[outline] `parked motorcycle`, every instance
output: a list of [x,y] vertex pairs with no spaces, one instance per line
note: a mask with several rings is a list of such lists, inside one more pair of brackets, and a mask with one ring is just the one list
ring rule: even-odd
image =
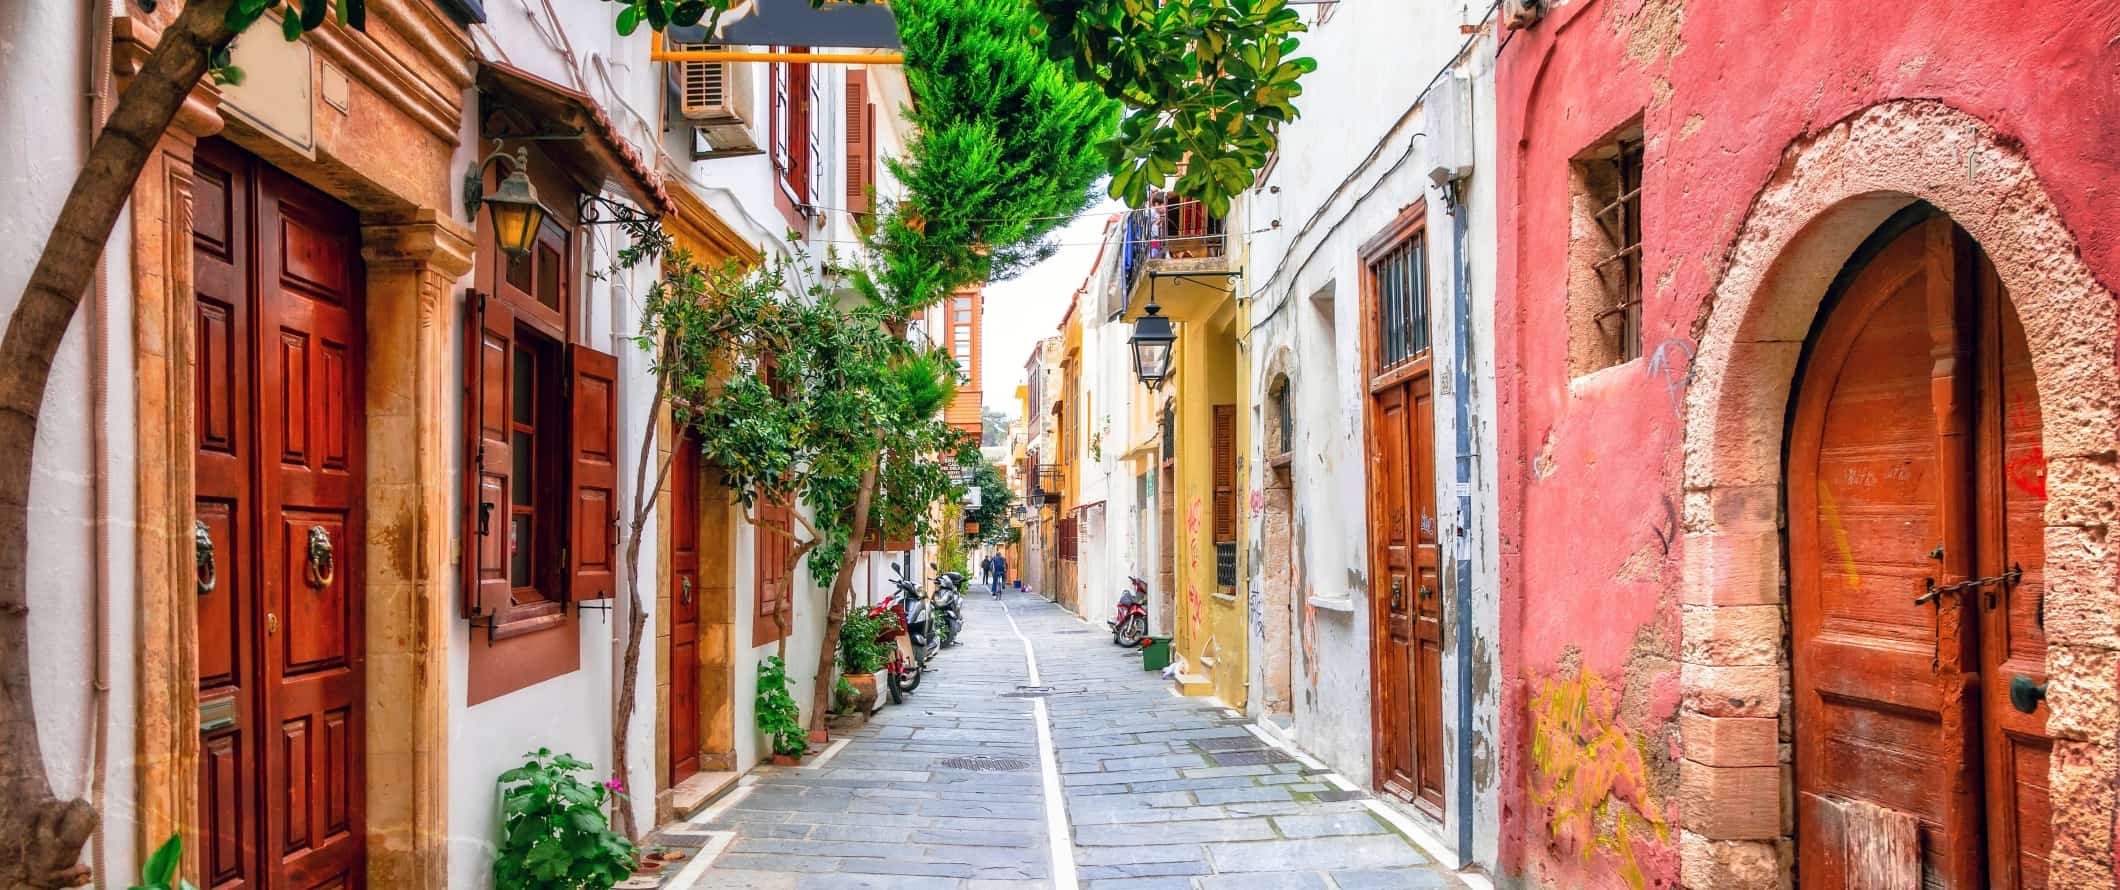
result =
[[1147,589],[1145,580],[1137,577],[1129,577],[1131,590],[1123,591],[1117,605],[1115,618],[1107,623],[1112,630],[1114,643],[1126,647],[1135,647],[1140,645],[1148,634]]
[[962,598],[967,579],[959,572],[945,572],[938,575],[936,591],[933,600],[941,647],[949,647],[957,644],[963,626],[962,611]]
[[878,639],[891,647],[891,656],[886,666],[888,696],[892,704],[901,704],[903,696],[917,689],[923,677],[923,660],[918,655],[910,633],[909,604],[919,601],[917,588],[901,577],[896,579],[896,590],[881,603],[871,608],[868,613],[874,618],[888,617]]

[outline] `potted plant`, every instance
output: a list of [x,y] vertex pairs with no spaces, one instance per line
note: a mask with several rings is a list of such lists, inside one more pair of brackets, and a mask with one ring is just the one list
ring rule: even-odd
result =
[[634,843],[610,828],[604,812],[608,804],[626,805],[622,787],[616,782],[584,781],[576,775],[591,771],[589,763],[542,748],[526,755],[526,764],[503,773],[498,780],[502,798],[502,837],[494,860],[494,885],[512,890],[574,890],[611,887],[630,876],[641,863]]
[[884,631],[888,613],[873,615],[866,610],[855,609],[846,616],[841,628],[839,659],[843,679],[854,691],[854,711],[864,717],[873,712],[878,698],[877,673],[888,663],[889,651],[879,638]]
[[802,724],[799,709],[789,690],[784,661],[778,656],[769,656],[760,662],[758,684],[755,702],[757,727],[768,741],[772,754],[772,762],[777,765],[796,765],[809,746],[808,734]]

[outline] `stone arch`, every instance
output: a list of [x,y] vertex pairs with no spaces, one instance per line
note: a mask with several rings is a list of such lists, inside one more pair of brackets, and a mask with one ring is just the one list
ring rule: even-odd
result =
[[2120,371],[2115,364],[2115,297],[2096,278],[2018,144],[1975,116],[1933,100],[1898,100],[1869,107],[1790,145],[1750,208],[1695,330],[1699,346],[1685,403],[1681,677],[1681,873],[1685,887],[1775,887],[1786,878],[1784,802],[1790,767],[1779,751],[1782,704],[1789,693],[1780,494],[1784,424],[1799,356],[1827,286],[1867,235],[1891,214],[1917,200],[1934,205],[1968,232],[1991,258],[2020,315],[2033,356],[2048,465],[2046,532],[2053,812],[2052,886],[2112,887],[2120,669],[2120,593],[2106,535],[2116,513],[2115,432],[2120,429]]
[[1297,665],[1296,608],[1302,587],[1300,548],[1293,465],[1294,437],[1294,350],[1283,344],[1268,356],[1253,404],[1259,405],[1261,437],[1258,559],[1259,583],[1253,588],[1260,602],[1252,628],[1256,653],[1252,679],[1254,712],[1267,719],[1287,718],[1295,712],[1293,675]]

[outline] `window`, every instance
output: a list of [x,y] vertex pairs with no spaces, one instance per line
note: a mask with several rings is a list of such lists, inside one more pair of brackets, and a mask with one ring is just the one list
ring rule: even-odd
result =
[[1376,301],[1376,372],[1381,373],[1425,356],[1430,348],[1425,228],[1416,228],[1402,241],[1371,260],[1369,265]]
[[[810,65],[773,62],[771,124],[774,164],[779,188],[776,202],[790,218],[792,224],[801,225],[813,202],[811,190],[811,159],[817,155],[810,111],[817,88],[811,78]],[[785,47],[788,52],[806,52],[807,47]]]
[[[467,485],[463,537],[464,610],[468,617],[481,618],[496,641],[564,624],[567,603],[611,597],[614,588],[615,454],[615,360],[606,354],[569,342],[574,273],[571,233],[561,222],[548,217],[531,252],[497,263],[490,292],[472,296],[466,374]],[[483,256],[503,257],[482,228]]]
[[867,100],[866,70],[850,69],[845,72],[844,93],[846,163],[845,174],[845,208],[852,213],[867,213],[871,208],[871,191],[875,185],[874,165],[875,161],[874,108]]
[[1281,374],[1269,386],[1268,401],[1269,419],[1267,453],[1270,457],[1283,458],[1293,450],[1293,413],[1289,378]]
[[1572,164],[1572,217],[1569,255],[1570,372],[1582,374],[1642,356],[1642,202],[1643,146],[1640,125],[1627,126],[1609,140],[1577,157]]

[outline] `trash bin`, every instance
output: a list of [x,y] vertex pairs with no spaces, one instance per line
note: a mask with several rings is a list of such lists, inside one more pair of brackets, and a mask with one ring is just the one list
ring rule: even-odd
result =
[[1143,671],[1161,671],[1171,663],[1171,636],[1147,636],[1142,644]]

